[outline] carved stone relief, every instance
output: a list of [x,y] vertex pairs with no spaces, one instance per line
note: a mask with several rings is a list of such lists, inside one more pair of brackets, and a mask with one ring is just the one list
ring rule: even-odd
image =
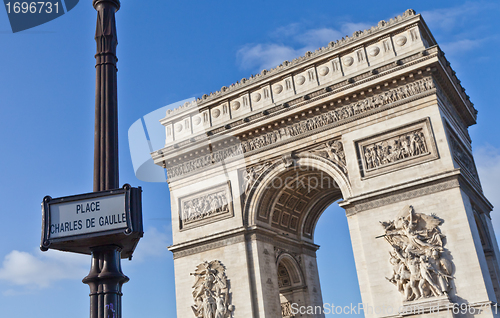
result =
[[293,315],[291,304],[290,302],[284,302],[286,303],[281,303],[281,307],[282,317],[284,318],[288,318],[295,317],[295,315]]
[[378,142],[364,146],[362,151],[363,159],[367,168],[367,171],[395,162],[409,158],[428,154],[428,152],[423,129],[419,129],[406,133]]
[[476,168],[472,155],[467,152],[459,143],[454,137],[450,136],[450,141],[454,159],[458,162],[458,164],[471,174],[473,178],[477,181],[479,180],[478,174]]
[[230,304],[230,295],[229,291],[230,287],[229,281],[226,276],[225,268],[221,262],[217,260],[209,262],[206,261],[198,265],[194,273],[191,273],[196,279],[193,289],[192,294],[195,305],[190,306],[191,307],[196,318],[225,318],[232,317],[232,313],[235,309],[233,305]]
[[321,146],[311,150],[309,152],[327,159],[333,162],[346,174],[348,173],[346,163],[346,159],[342,142],[339,140],[335,140],[333,141],[329,141]]
[[243,171],[243,177],[242,192],[247,196],[250,191],[254,186],[259,176],[268,168],[272,165],[272,161],[268,161],[260,165],[254,166],[247,169]]
[[371,176],[376,175],[401,168],[405,165],[411,165],[425,160],[437,158],[437,153],[431,132],[429,118],[422,121],[368,138],[362,141],[357,142],[359,159],[360,159],[363,176]]
[[393,267],[392,277],[386,279],[397,287],[406,301],[412,301],[427,297],[447,296],[452,287],[451,283],[453,279],[453,265],[449,258],[449,252],[444,248],[445,242],[445,236],[441,232],[439,228],[443,221],[434,215],[427,215],[415,212],[412,206],[406,206],[393,220],[380,222],[386,233],[381,236],[394,248],[390,254],[390,262]]
[[180,220],[181,229],[202,225],[208,222],[217,220],[226,217],[230,217],[233,215],[232,202],[232,198],[229,183],[223,184],[197,194],[186,197],[180,199]]
[[327,112],[274,130],[256,137],[245,140],[238,144],[224,149],[218,150],[204,156],[167,168],[168,177],[171,178],[180,176],[232,157],[234,157],[301,135],[337,122],[341,122],[381,107],[410,97],[432,89],[435,87],[433,80],[429,77],[399,87],[352,103]]

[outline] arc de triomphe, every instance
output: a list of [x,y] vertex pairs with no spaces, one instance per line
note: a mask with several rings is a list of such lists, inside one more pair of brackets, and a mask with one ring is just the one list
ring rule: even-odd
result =
[[484,196],[474,163],[468,127],[475,124],[477,112],[421,16],[409,9],[402,15],[339,41],[246,79],[169,112],[160,121],[165,127],[166,143],[164,148],[152,153],[155,163],[167,169],[171,200],[173,244],[170,248],[174,257],[178,317],[325,317],[318,309],[323,304],[316,260],[315,226],[326,207],[338,200],[346,212],[362,299],[367,317],[425,316],[434,317],[454,316],[458,305],[468,304],[466,317],[496,317],[496,301],[500,298],[499,269],[499,252],[490,218],[491,205]]

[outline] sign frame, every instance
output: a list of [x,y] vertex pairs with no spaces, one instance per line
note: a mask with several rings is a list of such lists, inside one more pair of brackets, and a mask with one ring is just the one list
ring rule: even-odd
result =
[[[131,258],[139,240],[143,235],[141,187],[135,188],[126,183],[122,188],[56,198],[48,196],[44,197],[42,204],[42,232],[40,248],[43,252],[52,249],[90,255],[94,247],[108,245],[115,245],[121,248],[121,254],[122,258]],[[126,228],[112,229],[90,233],[86,233],[54,238],[50,238],[51,214],[51,206],[58,204],[75,202],[85,200],[102,198],[124,194],[125,211],[127,223]]]

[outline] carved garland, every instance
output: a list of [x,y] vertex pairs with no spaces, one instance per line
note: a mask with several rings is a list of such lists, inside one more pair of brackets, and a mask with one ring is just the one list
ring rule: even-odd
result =
[[167,168],[169,178],[177,177],[207,166],[220,162],[229,158],[238,156],[248,152],[292,138],[323,127],[336,122],[340,122],[367,112],[430,90],[436,87],[431,77],[429,77],[373,96],[350,104],[328,112],[278,129],[263,135],[243,141],[239,144],[217,151],[211,153],[193,160],[188,161],[178,165]]

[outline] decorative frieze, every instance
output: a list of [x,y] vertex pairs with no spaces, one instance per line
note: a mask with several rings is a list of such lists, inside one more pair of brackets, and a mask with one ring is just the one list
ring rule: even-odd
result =
[[453,268],[449,252],[444,247],[444,236],[438,227],[443,223],[436,215],[427,215],[415,212],[412,206],[406,206],[393,220],[380,222],[386,233],[382,236],[392,247],[390,254],[390,262],[393,267],[392,277],[386,279],[391,283],[395,285],[406,301],[414,301],[422,298],[447,296],[451,288]]
[[474,160],[471,154],[463,148],[460,144],[454,137],[450,135],[450,142],[453,154],[453,157],[458,164],[469,173],[476,182],[479,183],[479,177],[476,168]]
[[435,85],[432,78],[428,77],[387,91],[349,104],[313,117],[299,121],[271,131],[256,137],[241,141],[241,144],[235,144],[227,148],[211,152],[211,153],[189,161],[166,168],[169,178],[177,177],[222,161],[232,157],[235,157],[247,153],[294,138],[299,137],[308,133],[319,129],[323,129],[329,125],[337,125],[357,117],[361,117],[367,113],[393,103],[398,102],[419,94],[433,89]]
[[206,261],[198,265],[194,273],[190,273],[195,277],[196,280],[193,286],[192,296],[195,303],[191,307],[196,318],[225,318],[230,317],[235,308],[234,306],[230,304],[230,284],[225,272],[225,268],[221,262],[217,260],[209,262]]
[[224,218],[233,216],[232,197],[229,182],[185,198],[180,198],[180,228],[184,229],[205,224],[205,223],[215,221]]
[[361,171],[363,177],[373,176],[399,169],[426,161],[438,158],[436,149],[431,130],[429,118],[418,122],[370,137],[356,142],[358,150],[358,154],[361,164]]
[[346,215],[350,216],[363,211],[377,208],[383,206],[424,196],[434,193],[448,190],[454,188],[461,186],[457,179],[450,179],[452,180],[441,181],[411,190],[405,189],[400,191],[400,193],[388,195],[383,197],[379,199],[375,199],[371,198],[356,204],[351,207],[347,207],[346,211]]
[[419,129],[406,133],[371,144],[362,147],[362,151],[363,159],[368,171],[375,169],[388,164],[415,157],[428,154],[427,147],[424,134],[422,129]]

